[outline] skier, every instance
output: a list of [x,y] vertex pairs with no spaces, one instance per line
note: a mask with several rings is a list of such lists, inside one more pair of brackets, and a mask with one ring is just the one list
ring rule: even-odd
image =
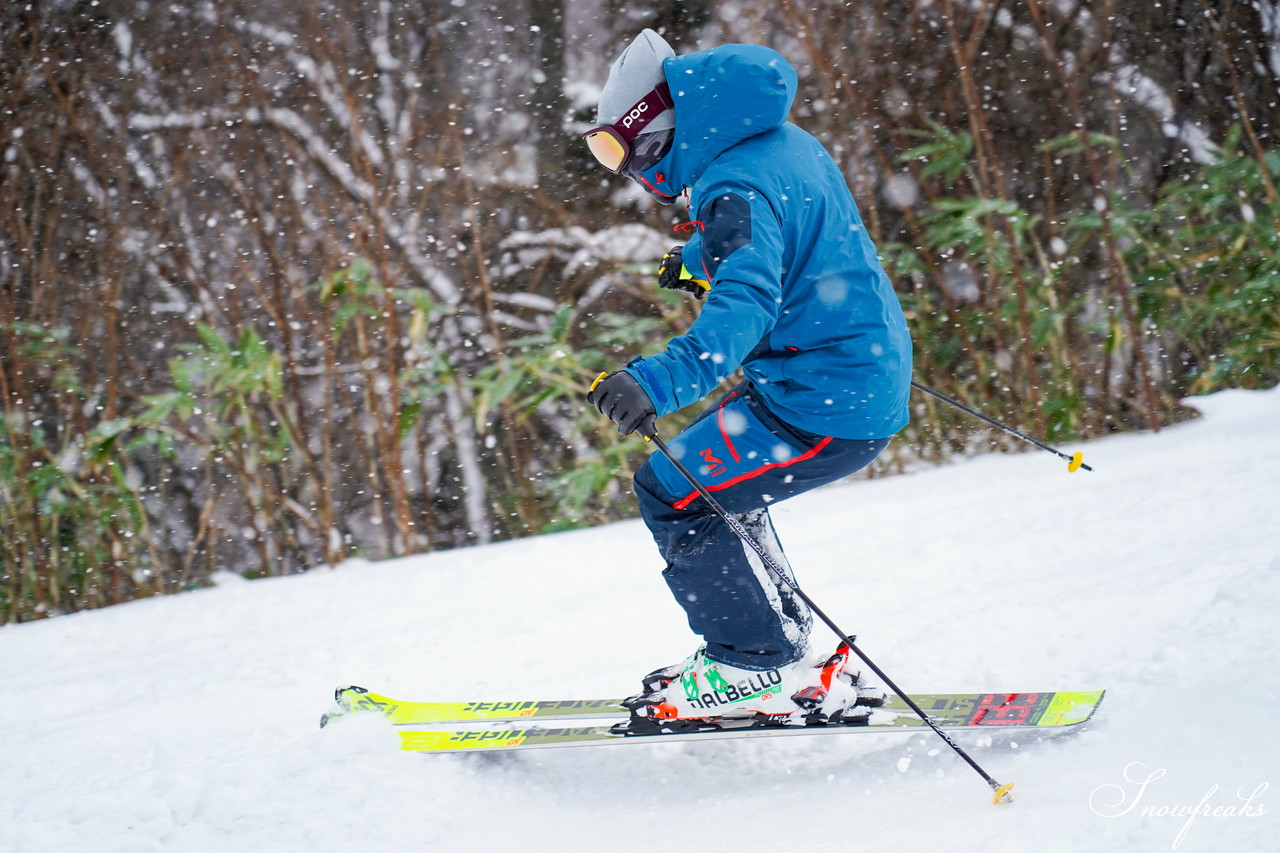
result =
[[[756,45],[725,45],[679,57],[655,31],[645,29],[613,63],[598,109],[599,126],[582,135],[601,166],[636,181],[659,202],[670,205],[685,193],[694,236],[665,257],[658,283],[707,298],[702,311],[687,333],[669,341],[664,352],[632,361],[596,383],[586,400],[617,424],[620,434],[653,435],[655,419],[701,400],[741,367],[744,378],[668,445],[725,509],[736,517],[784,570],[790,572],[770,519],[769,505],[854,473],[873,461],[908,420],[911,345],[905,319],[841,172],[821,143],[786,119],[797,87],[797,74],[778,52]],[[810,656],[811,613],[786,585],[777,580],[665,457],[655,453],[636,473],[634,485],[640,511],[666,562],[664,578],[704,644],[681,664],[654,672],[643,681],[648,694],[636,703],[648,718],[673,719],[790,714],[843,667],[844,656]]]

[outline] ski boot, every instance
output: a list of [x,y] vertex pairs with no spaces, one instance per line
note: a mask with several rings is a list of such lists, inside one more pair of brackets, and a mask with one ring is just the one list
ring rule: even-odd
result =
[[660,731],[692,731],[759,726],[815,725],[865,723],[869,717],[869,707],[884,703],[884,693],[865,689],[860,693],[854,677],[845,673],[850,651],[845,644],[827,659],[806,659],[770,670],[750,670],[715,661],[706,656],[705,647],[699,649],[683,663],[655,671],[642,680],[644,692],[623,702],[632,711],[627,734]]

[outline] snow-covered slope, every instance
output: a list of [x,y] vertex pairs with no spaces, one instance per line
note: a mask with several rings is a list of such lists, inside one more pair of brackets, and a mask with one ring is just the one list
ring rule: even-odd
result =
[[393,734],[373,719],[317,730],[333,686],[352,682],[404,697],[450,699],[621,694],[651,668],[682,658],[695,644],[661,579],[654,547],[639,522],[372,565],[358,561],[292,578],[247,583],[227,574],[217,589],[0,629],[0,850],[5,851],[673,851],[1158,851],[1275,851],[1280,845],[1280,737],[1280,391],[1223,393],[1191,401],[1206,417],[1155,434],[1117,436],[1083,448],[1096,472],[1070,475],[1047,453],[984,457],[910,475],[831,487],[776,508],[776,522],[802,584],[906,690],[1109,689],[1099,717],[1077,736],[994,748],[964,740],[996,778],[1017,782],[1015,806],[995,809],[981,780],[929,735],[895,735],[546,750],[514,756],[423,756],[397,752]]

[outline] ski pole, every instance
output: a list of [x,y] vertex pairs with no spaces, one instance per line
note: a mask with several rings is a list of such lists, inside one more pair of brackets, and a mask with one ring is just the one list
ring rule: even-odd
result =
[[955,408],[1003,431],[1021,440],[1058,456],[1068,462],[1068,472],[1074,472],[1081,469],[1088,471],[1094,470],[1088,465],[1084,464],[1082,451],[1069,455],[992,418],[981,413],[937,391],[912,380],[911,386]]
[[641,435],[648,441],[652,441],[658,449],[689,482],[710,507],[761,560],[764,564],[796,594],[824,624],[834,632],[867,667],[961,758],[983,778],[994,792],[993,802],[998,805],[1012,802],[1011,790],[1014,783],[1001,784],[990,775],[944,731],[939,727],[915,701],[898,687],[856,644],[852,636],[843,631],[798,585],[772,558],[761,544],[756,541],[742,524],[725,510],[658,436],[655,421],[651,415],[640,427]]

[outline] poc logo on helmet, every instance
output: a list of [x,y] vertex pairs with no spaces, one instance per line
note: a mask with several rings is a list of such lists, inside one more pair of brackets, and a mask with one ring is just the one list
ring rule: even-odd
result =
[[643,115],[649,108],[649,104],[646,102],[638,105],[621,120],[624,127],[630,128],[634,121]]

